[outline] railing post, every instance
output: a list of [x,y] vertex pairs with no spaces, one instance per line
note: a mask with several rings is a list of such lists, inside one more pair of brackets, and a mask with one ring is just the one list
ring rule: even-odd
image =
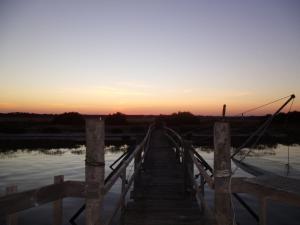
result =
[[[63,212],[63,206],[62,199],[60,199],[53,202],[53,225],[60,225],[62,224]],[[62,175],[58,175],[60,176],[54,176],[54,184],[59,184],[64,182],[64,176]]]
[[86,165],[85,169],[86,189],[86,201],[85,224],[88,225],[100,225],[102,217],[100,216],[103,198],[104,176],[104,167],[105,163],[104,156],[104,140],[105,136],[104,131],[104,121],[99,118],[87,118],[86,121]]
[[194,165],[193,161],[189,152],[190,150],[190,146],[191,142],[190,141],[186,141],[183,143],[184,153],[184,171],[185,187],[185,191],[187,192],[191,191],[192,188],[194,183],[191,179],[193,179],[194,175]]
[[232,225],[233,221],[231,201],[231,197],[229,191],[229,187],[231,175],[231,160],[230,155],[231,157],[230,150],[231,145],[230,130],[229,123],[225,122],[216,122],[214,126],[214,174],[215,196],[215,212],[217,223],[220,225]]
[[[17,225],[18,223],[18,217],[17,213],[12,213],[14,214],[11,214],[6,217],[6,221],[7,225]],[[17,192],[17,185],[13,185],[6,187],[6,194],[12,194]]]
[[[141,150],[135,155],[134,162],[134,173],[136,174],[134,180],[134,189],[135,191],[138,187],[138,183],[140,178],[140,171],[138,171],[138,165],[140,164],[141,160],[141,156],[142,150]],[[145,145],[142,147],[145,148]]]
[[204,190],[205,180],[204,178],[201,174],[200,179],[200,189],[201,187],[200,195],[201,195],[203,200],[201,202],[201,211],[204,212],[205,210],[204,198],[205,192]]
[[126,169],[125,169],[121,176],[122,181],[121,192],[121,196],[124,196],[122,200],[121,207],[121,211],[120,224],[123,225],[124,223],[125,208],[126,200],[126,195],[123,194],[125,193],[126,187]]

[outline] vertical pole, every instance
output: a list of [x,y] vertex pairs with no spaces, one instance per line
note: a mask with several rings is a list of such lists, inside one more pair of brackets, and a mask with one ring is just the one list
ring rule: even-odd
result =
[[126,169],[125,169],[121,176],[122,181],[121,192],[121,196],[123,196],[124,194],[123,200],[122,198],[121,209],[121,213],[120,224],[123,225],[124,223],[125,207],[126,202],[125,198],[126,200],[126,195],[125,195],[124,195],[126,187]]
[[99,118],[87,118],[86,121],[86,166],[85,170],[86,184],[86,204],[85,225],[101,225],[100,219],[102,218],[100,214],[102,205],[103,198],[104,176],[104,167],[105,163],[104,158],[104,140],[105,136],[104,131],[104,122]]
[[262,197],[259,200],[260,204],[259,217],[259,225],[266,225],[267,223],[267,202],[266,198]]
[[223,119],[225,118],[226,114],[226,104],[223,105],[222,115]]
[[186,141],[183,143],[184,153],[184,169],[185,189],[186,192],[191,192],[191,190],[193,186],[194,182],[190,179],[193,179],[194,175],[194,164],[190,154],[189,155],[190,147],[191,142],[190,141]]
[[201,193],[200,193],[202,197],[203,201],[202,200],[201,203],[201,211],[204,212],[205,210],[205,206],[204,201],[203,203],[204,199],[204,195],[205,193],[204,188],[205,182],[204,184],[205,180],[204,178],[201,174],[200,179]]
[[[140,170],[138,170],[138,166],[141,161],[141,158],[142,150],[136,153],[138,154],[135,155],[134,162],[134,173],[136,174],[134,180],[134,190],[135,192],[138,187],[138,185],[140,177]],[[145,149],[145,144],[143,147],[144,151]]]
[[[62,218],[63,210],[62,199],[60,199],[53,202],[53,225],[61,225],[62,223]],[[60,176],[54,176],[54,184],[59,184],[64,182],[64,176],[62,175],[58,175]]]
[[[18,218],[17,213],[12,213],[14,214],[11,214],[6,217],[6,221],[7,225],[17,225],[18,223]],[[17,185],[11,185],[13,186],[8,186],[6,189],[6,194],[12,194],[17,192]]]
[[230,135],[230,130],[229,123],[223,122],[216,122],[214,126],[214,173],[215,195],[215,211],[217,223],[220,225],[229,225],[233,224],[233,219],[231,201],[231,197],[229,191],[229,186],[231,174],[231,169],[230,148],[231,144]]

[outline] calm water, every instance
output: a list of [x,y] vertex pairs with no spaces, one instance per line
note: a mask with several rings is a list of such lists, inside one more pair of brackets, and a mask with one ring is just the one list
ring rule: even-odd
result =
[[[53,183],[53,176],[58,175],[64,175],[66,180],[84,180],[84,170],[85,146],[74,149],[54,149],[45,151],[37,150],[23,150],[13,151],[6,153],[0,153],[0,194],[5,195],[5,188],[9,185],[14,184],[18,184],[18,190],[22,191]],[[280,225],[298,225],[300,220],[300,210],[296,207],[273,202],[269,204],[268,213],[269,224]],[[274,149],[255,150],[247,160],[256,160],[265,159],[269,161],[269,169],[275,171],[285,173],[286,168],[285,164],[288,162],[287,146],[279,145]],[[50,203],[45,205],[24,211],[19,213],[19,224],[52,224],[52,204]],[[64,212],[63,216],[65,225],[70,224],[68,220],[84,202],[84,199],[67,198],[63,200]],[[105,218],[111,212],[120,192],[120,183],[117,183],[105,198],[105,207],[104,212]],[[234,205],[237,221],[241,224],[256,224],[253,218],[242,208],[238,202],[234,201]],[[290,167],[296,171],[300,171],[300,146],[292,146],[289,150],[289,157]],[[123,153],[120,151],[106,151],[105,157],[106,159],[106,175],[110,172],[109,166],[116,158]],[[208,149],[203,149],[199,148],[198,150],[205,159],[212,165],[213,163],[213,152]],[[253,209],[257,209],[257,200],[250,196],[246,195],[241,196],[250,204]],[[211,206],[213,202],[213,195],[211,190],[207,189],[206,198]],[[237,170],[235,176],[252,176],[240,170]],[[84,215],[82,214],[77,220],[77,224],[84,224]],[[128,169],[128,174],[132,173],[134,165],[130,165]],[[0,224],[5,224],[3,217]]]

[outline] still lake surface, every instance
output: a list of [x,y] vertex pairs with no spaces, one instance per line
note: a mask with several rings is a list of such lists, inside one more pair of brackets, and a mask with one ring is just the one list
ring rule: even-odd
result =
[[[66,180],[84,180],[85,172],[85,147],[81,146],[77,148],[69,149],[62,148],[49,150],[29,149],[22,149],[0,153],[0,195],[4,195],[6,187],[13,184],[18,185],[18,191],[28,190],[53,183],[53,177],[57,175],[64,175]],[[268,149],[261,149],[253,151],[247,159],[259,162],[263,159],[268,161],[269,170],[278,173],[287,174],[288,151],[288,147],[283,145],[278,145],[274,148]],[[270,202],[268,206],[268,224],[277,225],[299,225],[300,217],[300,209],[294,206],[284,204],[275,202]],[[42,224],[48,225],[52,224],[52,202],[38,207],[20,212],[18,216],[19,224]],[[68,225],[70,217],[84,204],[84,199],[72,198],[65,198],[63,201],[63,224]],[[112,211],[120,192],[120,182],[118,182],[105,197],[104,218]],[[296,145],[289,148],[289,153],[290,171],[293,171],[294,177],[298,175],[296,171],[300,171],[300,146]],[[248,213],[238,202],[234,200],[234,206],[237,221],[242,225],[256,224],[255,220]],[[105,156],[106,166],[106,176],[112,170],[108,167],[122,154],[122,149],[120,150],[112,147],[107,149]],[[213,166],[213,153],[210,149],[198,148],[199,153]],[[243,193],[242,197],[256,212],[258,208],[257,199]],[[213,192],[207,188],[205,197],[211,207],[213,203]],[[252,176],[239,169],[236,171],[235,176]],[[76,220],[76,224],[84,224],[84,213]],[[133,164],[128,167],[128,177],[133,171]],[[0,218],[0,224],[5,224],[4,218]],[[300,176],[296,178],[300,179]]]

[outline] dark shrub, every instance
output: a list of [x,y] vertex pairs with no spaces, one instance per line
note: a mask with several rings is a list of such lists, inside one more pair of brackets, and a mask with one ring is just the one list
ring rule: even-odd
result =
[[84,117],[80,114],[76,112],[67,112],[69,113],[64,113],[56,116],[54,117],[52,122],[57,125],[67,125],[80,126],[84,126],[85,122]]

